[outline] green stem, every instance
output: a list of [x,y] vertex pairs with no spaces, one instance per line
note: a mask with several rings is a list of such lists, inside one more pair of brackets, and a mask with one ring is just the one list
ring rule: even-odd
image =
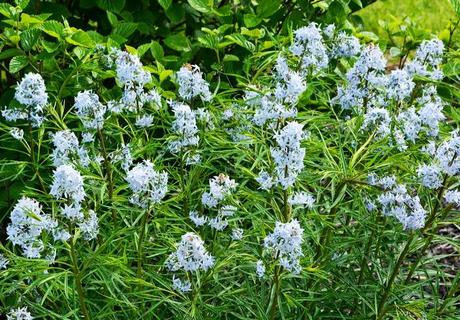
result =
[[442,314],[447,305],[449,301],[460,289],[460,273],[457,273],[456,279],[454,281],[445,298],[442,304],[436,312],[436,314]]
[[378,307],[377,316],[377,320],[382,320],[386,312],[385,305],[391,291],[392,286],[403,262],[409,251],[410,247],[412,243],[415,238],[415,233],[411,233],[395,265],[394,266],[390,276],[386,283],[386,284],[383,290],[382,297],[379,303]]
[[[290,206],[288,202],[288,189],[287,186],[285,190],[283,190],[283,217],[286,223],[289,222],[290,218]],[[285,166],[284,170],[284,174],[285,178],[287,178],[289,174],[288,171],[288,166]]]
[[85,320],[89,320],[90,318],[85,302],[85,298],[83,288],[82,286],[81,275],[78,265],[78,263],[75,250],[75,239],[73,236],[70,242],[70,251],[72,263],[72,267],[75,278],[76,285],[79,298],[80,305],[80,309]]
[[[360,263],[360,270],[357,283],[358,287],[361,286],[362,282],[364,279],[365,270],[367,266],[367,262],[369,257],[370,251],[371,246],[374,239],[378,224],[378,214],[375,220],[375,228],[373,228],[370,237],[369,237],[365,247],[361,262]],[[358,301],[358,297],[356,297],[354,301],[354,303],[355,309],[352,309],[350,315],[357,311]]]
[[142,216],[141,226],[138,243],[138,247],[137,268],[137,274],[139,278],[141,278],[143,272],[142,268],[143,262],[143,244],[145,236],[145,229],[149,218],[150,212],[149,208],[144,214],[143,218]]
[[[383,232],[386,222],[386,217],[384,216],[379,216],[379,221],[377,225],[378,230],[377,232],[377,236],[376,247],[374,251],[374,255],[377,260],[379,259],[380,255],[381,243],[382,245]],[[382,232],[380,231],[381,229],[382,231]]]
[[[436,198],[436,202],[424,227],[421,233],[425,234],[427,230],[431,228],[434,222],[439,208],[442,202],[442,197],[447,186],[449,176],[445,173],[443,180],[442,187],[438,191]],[[425,242],[422,250],[419,250],[416,259],[412,264],[410,268],[409,272],[404,282],[406,284],[409,282],[413,275],[424,254],[430,245],[433,238],[438,228],[433,228],[430,234],[425,238]],[[441,218],[443,220],[449,211],[450,207],[447,206]],[[451,165],[456,158],[455,154],[448,165]]]
[[[419,250],[416,259],[412,264],[404,282],[405,285],[409,282],[421,260],[431,243],[440,226],[439,227],[437,226],[431,230],[431,233],[425,238],[425,242],[421,250]],[[442,216],[440,220],[444,220],[447,214],[450,210],[451,209],[446,209],[449,207],[447,207]]]
[[374,227],[373,229],[366,245],[362,259],[360,265],[360,271],[358,279],[358,285],[359,287],[362,283],[364,275],[364,270],[366,269],[368,256],[369,256],[371,246],[374,239],[375,234],[376,230]]
[[277,307],[278,305],[278,300],[280,288],[280,273],[281,267],[277,265],[276,267],[275,265],[275,272],[273,278],[273,285],[272,290],[275,290],[274,291],[271,298],[270,305],[271,305],[270,310],[270,319],[275,319]]
[[184,216],[187,217],[189,213],[189,199],[188,190],[185,189],[187,188],[186,179],[187,174],[186,169],[184,164],[184,160],[181,156],[181,175],[180,179],[182,194],[183,192],[184,202],[183,208],[184,210]]
[[326,225],[323,229],[320,236],[320,240],[316,250],[316,253],[313,260],[318,262],[318,265],[322,260],[325,254],[325,250],[328,246],[332,236],[333,227],[330,226],[335,220],[338,208],[338,197],[340,197],[341,192],[342,188],[346,186],[346,183],[343,181],[338,185],[337,190],[338,194],[333,199],[333,205],[330,209],[329,213],[326,219]]
[[35,171],[35,173],[38,179],[41,188],[44,193],[47,193],[47,190],[45,186],[42,178],[39,172],[39,168],[36,161],[35,150],[35,143],[33,135],[33,131],[31,123],[30,124],[30,120],[28,124],[29,137],[29,141],[30,153],[33,171]]
[[30,151],[31,160],[34,166],[35,166],[35,153],[34,148],[35,150],[35,144],[33,135],[32,126],[30,122],[28,124],[29,139]]
[[[331,237],[331,233],[333,228],[328,225],[327,225],[321,234],[319,244],[318,244],[316,253],[314,257],[314,261],[316,261],[320,263],[324,255],[325,250],[322,248],[326,249],[326,248],[329,244]],[[334,221],[337,210],[337,207],[333,207],[330,211],[329,214],[328,223],[332,223]]]
[[283,191],[283,215],[285,222],[289,222],[290,218],[290,207],[288,203],[288,193],[287,189]]
[[[278,304],[278,299],[280,291],[280,277],[281,267],[276,264],[275,271],[273,277],[273,282],[271,300],[269,305],[270,306],[270,319],[274,319],[275,317]],[[285,222],[289,222],[290,216],[290,207],[288,201],[288,191],[286,188],[283,192],[283,217]],[[274,259],[277,260],[279,255],[279,251]],[[287,177],[287,166],[285,169],[285,174]]]
[[[105,142],[105,138],[101,130],[99,129],[97,130],[101,145],[102,149],[102,153],[104,160],[104,164],[108,182],[108,192],[110,205],[114,204],[113,203],[113,192],[114,188],[113,181],[113,177],[111,164],[109,159],[107,150]],[[117,220],[116,219],[116,213],[113,207],[112,206],[111,212],[113,221]]]

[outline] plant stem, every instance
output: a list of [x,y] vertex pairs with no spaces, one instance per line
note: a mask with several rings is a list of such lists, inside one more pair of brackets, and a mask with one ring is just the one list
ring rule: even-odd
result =
[[[325,249],[329,246],[329,243],[332,237],[332,233],[333,227],[330,227],[329,224],[333,223],[335,219],[337,212],[338,208],[336,203],[334,206],[330,208],[329,213],[326,219],[328,224],[322,229],[319,242],[316,251],[315,255],[313,258],[313,264],[320,265],[324,258],[325,253]],[[311,276],[307,283],[306,287],[311,288],[311,292],[315,292],[316,286],[318,283],[317,281],[313,287],[312,285],[313,279]],[[312,308],[312,304],[305,301],[304,304],[305,309],[303,314],[305,318],[306,316],[305,312],[308,312],[309,309]],[[341,188],[346,186],[344,181],[339,185],[340,187],[336,189],[339,190],[339,195],[336,196],[339,197]],[[334,197],[334,201],[332,203],[338,202],[336,197]]]
[[[379,216],[377,215],[374,222],[375,227],[372,230],[370,237],[369,237],[365,247],[361,262],[360,263],[360,270],[358,278],[357,286],[360,287],[364,278],[364,272],[367,266],[367,262],[369,257],[370,249],[372,245],[378,225]],[[350,315],[357,311],[358,301],[358,297],[356,297],[354,301],[354,303],[355,309],[352,309]]]
[[367,265],[367,261],[370,251],[371,246],[375,236],[376,228],[373,228],[370,236],[366,245],[362,259],[360,265],[360,271],[358,279],[358,285],[359,287],[362,283],[364,275],[364,271]]
[[72,267],[75,278],[76,285],[79,298],[80,305],[80,309],[85,320],[89,320],[90,318],[85,302],[85,298],[83,288],[82,286],[81,275],[78,265],[78,263],[75,251],[75,239],[73,236],[70,242],[70,251],[72,263]]
[[[404,285],[408,283],[412,277],[416,269],[429,246],[430,246],[436,232],[438,231],[439,227],[436,227],[432,229],[430,234],[425,238],[425,242],[421,250],[419,250],[416,259],[412,264],[404,282]],[[440,220],[444,220],[447,214],[450,210],[451,209],[446,209],[442,215]]]
[[453,36],[455,32],[459,25],[460,21],[460,19],[457,19],[457,20],[453,27],[451,26],[449,29],[449,39],[446,47],[449,48],[451,47],[452,39],[453,41]]
[[[270,320],[275,318],[280,288],[280,279],[281,267],[276,264],[273,279],[273,283],[272,292],[274,289],[269,306],[271,305],[270,310]],[[290,216],[290,207],[288,203],[288,191],[286,188],[283,192],[283,217],[285,220],[285,222],[289,222]],[[276,261],[279,256],[279,252],[277,252],[275,259]],[[285,169],[285,173],[287,176],[287,166]]]
[[[290,207],[288,201],[288,188],[286,187],[287,188],[283,190],[283,217],[286,223],[289,222],[290,218]],[[285,166],[284,170],[284,174],[285,178],[287,178],[289,174],[288,171],[289,170],[288,166]]]
[[183,158],[181,158],[181,175],[180,180],[181,186],[181,190],[183,194],[184,200],[183,208],[184,210],[184,216],[187,217],[189,213],[189,201],[188,190],[186,190],[186,182],[185,180],[187,176],[186,168],[185,167]]
[[[97,130],[101,145],[102,149],[102,152],[104,160],[104,164],[108,182],[108,192],[110,205],[112,205],[113,201],[113,188],[114,190],[113,181],[112,169],[111,164],[108,155],[105,143],[105,138],[101,130],[99,129]],[[113,207],[112,206],[111,212],[113,221],[117,220],[116,219],[116,213]]]
[[28,124],[29,139],[29,143],[30,153],[33,171],[35,171],[35,173],[38,179],[41,188],[44,193],[47,193],[47,190],[45,186],[42,178],[39,172],[35,157],[35,143],[33,135],[33,131],[31,123],[30,124],[30,120]]
[[415,233],[411,233],[395,265],[394,266],[390,276],[386,283],[386,284],[383,290],[382,297],[379,303],[377,314],[377,320],[382,320],[386,312],[385,309],[385,304],[391,291],[391,289],[395,279],[399,272],[401,266],[403,262],[409,251],[410,247],[412,243],[415,238]]
[[288,193],[287,189],[283,191],[283,215],[285,222],[289,222],[290,218],[290,208],[288,202]]
[[449,301],[460,289],[460,273],[458,273],[454,280],[451,287],[446,296],[442,304],[436,312],[436,314],[442,314],[447,305]]
[[[322,248],[326,248],[328,245],[331,238],[331,232],[333,228],[328,225],[327,225],[321,234],[319,243],[314,257],[314,261],[321,262],[324,252]],[[328,222],[332,223],[334,221],[337,210],[337,207],[334,207],[330,210],[329,215]]]
[[333,207],[330,208],[328,216],[326,218],[327,225],[323,229],[321,232],[320,239],[319,243],[317,247],[315,256],[313,261],[320,263],[323,258],[324,254],[323,248],[327,248],[329,244],[332,235],[331,233],[333,229],[329,224],[332,224],[335,220],[338,208],[337,206],[339,201],[337,201],[340,196],[342,188],[346,186],[346,183],[342,181],[337,188],[338,194],[333,199]]
[[35,146],[33,134],[32,127],[31,123],[29,121],[28,125],[29,139],[30,150],[31,160],[34,166],[35,166],[35,151],[34,153]]
[[[443,180],[442,187],[438,191],[436,199],[437,200],[433,208],[430,213],[430,215],[422,231],[423,235],[431,227],[436,217],[437,212],[441,204],[443,194],[447,186],[449,176],[445,173]],[[419,250],[416,259],[412,264],[408,274],[404,282],[406,285],[412,277],[414,273],[424,254],[430,245],[435,233],[437,230],[437,228],[434,228],[429,235],[425,238],[425,242],[422,250]],[[449,211],[450,207],[446,207],[444,212],[441,218],[442,221]],[[452,159],[449,164],[450,166],[456,158],[456,154]]]
[[280,271],[281,267],[277,265],[276,267],[275,265],[275,272],[273,277],[273,281],[274,291],[272,298],[270,302],[271,307],[270,310],[270,319],[275,319],[276,312],[278,304],[278,300],[280,288]]
[[141,279],[143,270],[142,271],[143,259],[143,244],[145,236],[145,230],[148,220],[150,214],[150,210],[148,208],[144,214],[143,218],[142,216],[141,226],[138,243],[138,247],[137,268],[137,274],[140,279]]

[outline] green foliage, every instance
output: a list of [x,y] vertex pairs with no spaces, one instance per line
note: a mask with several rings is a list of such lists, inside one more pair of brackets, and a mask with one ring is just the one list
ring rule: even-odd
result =
[[[72,45],[94,46],[95,34],[91,34],[93,42],[83,32],[72,35],[63,34],[68,31],[62,24],[63,20],[84,31],[92,30],[107,37],[110,43],[117,46],[128,44],[137,47],[153,38],[167,51],[168,59],[161,63],[166,63],[168,67],[177,69],[183,63],[192,61],[210,67],[226,54],[241,56],[241,51],[229,44],[234,43],[247,49],[246,38],[252,34],[265,34],[265,30],[285,34],[290,27],[303,25],[305,21],[316,21],[324,23],[334,22],[339,25],[345,24],[349,13],[361,9],[373,1],[354,1],[350,3],[344,0],[298,1],[263,0],[259,2],[227,0],[218,1],[208,0],[190,0],[186,1],[156,0],[130,1],[120,0],[114,1],[100,0],[96,1],[82,0],[64,4],[57,0],[49,1],[32,0],[21,3],[22,7],[16,7],[3,3],[0,7],[0,13],[13,21],[21,15],[23,19],[18,27],[25,30],[30,23],[34,24],[35,31],[27,30],[28,35],[23,44],[28,47],[40,36],[39,29],[54,38],[64,37]],[[201,41],[211,30],[216,36],[217,42],[223,42],[218,49],[205,44]],[[7,45],[15,46],[17,40],[12,33]],[[242,36],[241,38],[226,45],[224,40],[228,37],[234,38]],[[259,39],[269,39],[260,35]],[[239,64],[232,64],[234,68]]]
[[[261,190],[255,179],[261,169],[273,169],[272,148],[276,146],[274,130],[269,126],[256,126],[249,120],[255,114],[244,99],[245,91],[262,92],[273,85],[274,66],[280,53],[288,56],[289,67],[298,68],[300,58],[288,55],[294,29],[312,22],[336,23],[338,29],[356,35],[364,44],[373,43],[384,49],[393,69],[412,58],[417,45],[432,35],[408,20],[395,23],[386,40],[371,32],[361,32],[346,18],[374,1],[283,1],[151,0],[133,1],[83,0],[79,1],[17,1],[13,4],[1,3],[0,63],[1,67],[0,106],[19,107],[14,97],[16,85],[27,72],[41,73],[45,81],[49,100],[46,110],[47,119],[40,128],[31,128],[26,120],[13,124],[24,131],[24,139],[14,139],[10,133],[13,123],[0,120],[0,183],[0,251],[9,261],[8,267],[0,270],[0,314],[6,314],[13,308],[27,306],[35,319],[235,319],[376,319],[383,294],[389,293],[382,305],[389,319],[453,319],[460,318],[458,290],[460,276],[451,270],[458,261],[460,247],[450,229],[458,230],[458,208],[446,207],[435,190],[426,189],[416,180],[416,166],[429,160],[420,150],[428,135],[402,153],[388,138],[375,139],[375,134],[362,131],[363,116],[341,109],[331,101],[357,58],[333,60],[320,74],[307,73],[306,88],[297,102],[298,113],[294,118],[311,134],[302,144],[306,154],[296,188],[314,195],[317,200],[312,208],[288,206],[286,199],[294,188]],[[39,200],[45,212],[60,220],[60,203],[49,194],[53,179],[52,136],[57,131],[71,129],[80,139],[86,130],[77,116],[74,104],[78,92],[91,89],[105,105],[122,97],[124,89],[113,65],[108,66],[112,47],[140,57],[152,79],[144,87],[157,90],[163,102],[146,104],[143,111],[154,116],[152,127],[138,128],[136,113],[109,113],[101,131],[93,130],[94,140],[84,145],[93,160],[89,166],[74,165],[83,175],[87,197],[84,205],[97,213],[100,229],[96,240],[85,241],[76,223],[66,222],[72,237],[66,242],[56,242],[57,256],[53,265],[44,259],[25,259],[20,249],[5,238],[12,208],[23,195]],[[435,220],[425,229],[408,232],[393,218],[367,209],[367,197],[377,197],[383,191],[367,183],[367,175],[371,173],[392,174],[411,185]],[[129,143],[135,163],[150,159],[158,170],[167,170],[169,177],[167,196],[148,211],[132,204],[125,171],[115,159],[122,146]],[[263,252],[263,239],[274,230],[276,221],[288,222],[287,216],[298,219],[304,231],[300,274],[293,274],[273,263],[266,263],[267,275],[261,280],[256,275],[256,260],[275,258]],[[197,232],[216,261],[211,270],[181,274],[191,280],[193,291],[184,294],[171,289],[172,274],[164,263],[185,232]],[[209,191],[209,179],[224,172],[239,184],[230,201],[239,209],[223,232],[194,226],[188,215],[192,208],[206,215],[213,213],[201,204],[202,193]],[[433,84],[444,101],[447,119],[441,126],[442,139],[459,124],[460,55],[453,40],[457,31],[454,22],[444,40],[447,47],[443,65],[444,81],[415,78],[417,86]],[[176,134],[172,129],[174,119],[169,100],[179,101],[209,112],[209,122],[198,120],[200,165],[185,166],[187,154],[172,154],[167,147]],[[176,72],[187,63],[200,64],[213,96],[212,101],[181,98]],[[244,228],[243,240],[231,240],[231,228]],[[399,265],[393,286],[388,286],[388,280]],[[234,116],[223,121],[223,113],[230,108]],[[280,120],[272,126],[278,131],[287,121]],[[448,187],[457,188],[458,181],[453,176]],[[406,250],[403,263],[398,265],[398,257]],[[397,110],[401,105],[390,105],[388,109]],[[447,246],[451,251],[434,250]],[[413,277],[405,278],[413,267]]]

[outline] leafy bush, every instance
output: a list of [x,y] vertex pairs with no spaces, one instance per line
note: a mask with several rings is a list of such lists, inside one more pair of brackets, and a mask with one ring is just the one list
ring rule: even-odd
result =
[[[2,22],[5,29],[2,50],[20,47],[28,53],[34,44],[40,44],[50,53],[64,48],[55,48],[56,39],[65,46],[72,45],[90,47],[101,41],[117,47],[126,44],[137,47],[143,45],[142,53],[169,69],[177,70],[181,65],[192,61],[201,65],[207,70],[225,68],[228,72],[241,73],[244,59],[257,51],[254,41],[260,46],[271,47],[274,34],[287,34],[288,28],[304,25],[306,21],[319,21],[341,25],[348,24],[346,19],[348,15],[375,1],[375,0],[355,1],[336,0],[304,1],[259,0],[255,6],[252,1],[234,1],[192,0],[182,1],[162,0],[124,1],[126,0],[32,1],[18,1],[18,6],[0,4],[0,14],[8,18]],[[23,30],[27,32],[22,37],[27,38],[20,43],[18,38]],[[12,57],[13,50],[9,55],[0,58]],[[41,35],[46,42],[41,43]]]
[[[454,127],[459,117],[453,105],[458,94],[455,52],[438,39],[418,39],[409,27],[397,35],[407,40],[380,47],[373,34],[356,31],[344,20],[336,25],[309,23],[277,34],[279,2],[260,2],[256,9],[242,1],[243,17],[251,13],[268,27],[230,33],[217,5],[191,0],[180,8],[196,8],[202,21],[215,18],[215,28],[193,38],[190,51],[172,58],[158,41],[143,43],[142,35],[119,35],[112,28],[105,35],[72,27],[66,22],[92,11],[83,6],[61,23],[47,14],[31,15],[22,10],[44,10],[45,3],[0,4],[0,12],[4,17],[0,58],[6,70],[2,73],[1,176],[5,189],[1,203],[5,216],[2,221],[0,252],[0,310],[11,319],[126,319],[215,318],[268,319],[394,318],[409,319],[458,317],[459,290],[457,229],[460,200],[458,185],[460,138]],[[133,3],[95,1],[113,22],[128,23]],[[276,4],[272,15],[262,16],[260,5]],[[212,49],[216,61],[200,55],[203,48]],[[326,13],[331,19],[338,1],[332,1]],[[175,38],[167,47],[181,46],[182,40]],[[191,58],[202,64],[182,64]],[[291,16],[302,6],[295,2]],[[168,11],[167,0],[159,4]]]

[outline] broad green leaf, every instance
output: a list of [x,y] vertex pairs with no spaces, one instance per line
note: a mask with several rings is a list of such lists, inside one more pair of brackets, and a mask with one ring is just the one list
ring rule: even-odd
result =
[[82,31],[77,31],[69,37],[66,38],[66,41],[71,44],[84,47],[91,48],[95,45],[93,40],[92,39],[86,32]]
[[82,48],[83,47],[74,47],[73,52],[77,57],[78,59],[82,60],[86,54],[87,52],[87,50]]
[[41,43],[45,50],[49,53],[55,52],[55,51],[59,48],[60,44],[59,42],[54,42],[42,40]]
[[162,60],[164,56],[164,51],[161,45],[156,41],[152,41],[150,48],[152,55],[156,60]]
[[262,48],[264,49],[268,49],[273,47],[277,44],[273,41],[264,41],[262,44]]
[[29,25],[41,25],[44,21],[43,17],[30,15],[25,13],[22,13],[21,16],[21,24],[27,25],[29,28]]
[[175,34],[167,37],[164,41],[165,45],[174,50],[179,51],[189,51],[191,50],[189,40],[184,34],[180,33],[179,34]]
[[161,72],[160,71],[159,77],[160,83],[162,82],[173,74],[173,71],[171,70],[165,70]]
[[137,48],[138,55],[141,57],[151,48],[151,43],[147,43],[142,45]]
[[363,7],[363,5],[361,1],[362,0],[352,0],[353,4],[354,3],[361,8]]
[[22,9],[23,11],[26,8],[30,1],[31,0],[15,0],[16,5]]
[[118,22],[118,19],[116,15],[109,11],[106,11],[107,17],[112,27],[116,26]]
[[213,4],[213,0],[187,0],[191,7],[200,12],[204,13],[208,13],[212,12]]
[[42,30],[34,28],[36,29],[28,29],[21,32],[20,36],[20,40],[22,48],[27,51],[31,50],[35,45],[40,37],[41,31]]
[[176,98],[176,94],[174,92],[170,91],[164,91],[163,90],[162,95],[165,99],[174,99]]
[[214,35],[210,34],[206,34],[202,36],[201,36],[197,39],[204,47],[212,49],[217,49],[218,47],[218,37]]
[[14,0],[14,4],[15,2],[17,6],[23,10],[26,8],[30,1],[31,0]]
[[250,37],[259,39],[264,37],[265,35],[265,30],[263,29],[254,29],[250,30],[244,27],[242,27],[241,30],[241,34],[246,35]]
[[15,12],[15,8],[10,5],[6,3],[0,3],[0,14],[1,14],[6,17],[11,19],[11,17],[12,19]]
[[101,9],[106,10],[117,13],[121,12],[125,5],[125,0],[96,0],[96,3]]
[[10,60],[9,67],[9,71],[12,73],[16,73],[28,65],[28,58],[25,56],[15,56]]
[[42,30],[49,35],[56,38],[62,38],[64,34],[64,26],[60,22],[52,20],[51,20],[44,22],[44,23],[41,27]]
[[24,53],[22,50],[15,48],[9,48],[11,49],[7,49],[1,52],[0,53],[0,60],[2,60],[10,58],[16,56],[24,55]]
[[121,45],[129,40],[117,34],[113,34],[108,37],[107,44],[110,47],[114,46],[116,47]]
[[105,41],[105,37],[95,31],[93,31],[89,30],[91,31],[86,31],[86,32],[91,38],[94,42],[99,43],[104,43]]
[[271,16],[279,10],[281,6],[281,0],[261,0],[260,2],[259,0],[259,4],[257,7],[257,14],[259,17],[266,18]]
[[232,6],[230,5],[224,5],[219,8],[214,8],[212,9],[212,13],[217,14],[215,15],[223,17],[230,16],[233,14],[232,10]]
[[346,14],[346,9],[344,5],[341,1],[335,0],[329,6],[327,10],[327,14],[329,18],[330,19],[336,21],[342,21],[347,18],[346,17],[347,13]]
[[163,7],[164,10],[167,10],[170,6],[172,2],[172,0],[158,0],[159,4]]
[[245,26],[249,28],[252,28],[258,25],[262,22],[262,18],[254,14],[244,14],[243,19]]
[[127,38],[134,33],[137,29],[137,23],[127,22],[121,22],[117,24],[113,31],[113,34],[117,34],[123,37]]
[[223,59],[224,62],[236,62],[240,61],[239,57],[235,55],[230,54],[226,54]]
[[136,48],[133,47],[128,45],[125,45],[125,48],[127,52],[133,55],[138,55],[138,53],[136,49]]
[[171,22],[174,23],[178,23],[184,19],[185,15],[185,11],[183,6],[179,4],[175,3],[172,3],[166,12],[166,15]]
[[254,44],[247,40],[243,35],[239,34],[231,34],[233,35],[229,35],[225,36],[225,38],[238,45],[252,52],[253,50],[254,52],[255,48]]

